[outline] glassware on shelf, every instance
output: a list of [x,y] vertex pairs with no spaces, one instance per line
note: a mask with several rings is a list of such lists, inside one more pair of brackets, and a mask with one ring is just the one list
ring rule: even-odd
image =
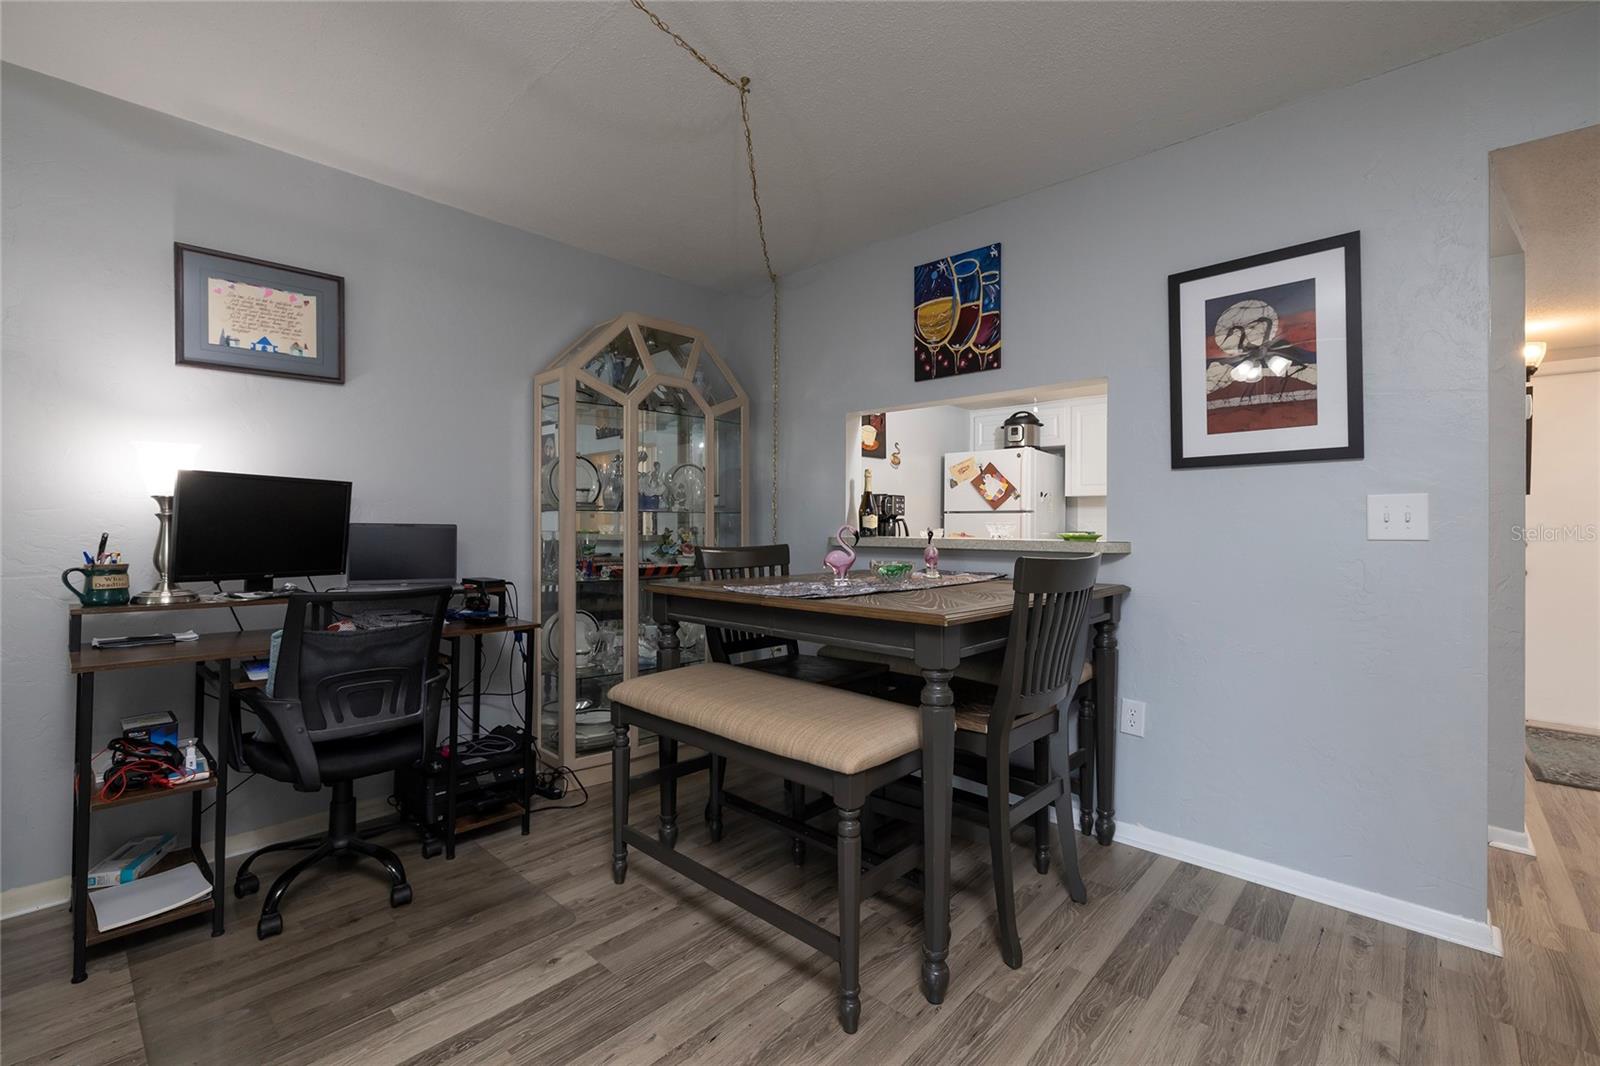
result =
[[706,499],[706,479],[704,467],[694,463],[680,463],[667,476],[667,487],[672,500],[671,507],[678,511],[700,512],[704,510]]
[[601,475],[601,486],[600,499],[602,508],[611,511],[618,511],[622,509],[624,501],[625,481],[622,456],[619,452],[607,465],[605,470]]
[[652,463],[652,469],[640,479],[640,508],[646,510],[659,510],[662,505],[663,482],[660,461]]

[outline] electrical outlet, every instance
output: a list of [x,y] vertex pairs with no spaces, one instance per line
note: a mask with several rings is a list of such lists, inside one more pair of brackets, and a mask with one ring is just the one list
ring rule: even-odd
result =
[[1369,495],[1367,501],[1368,540],[1408,540],[1425,541],[1429,539],[1429,496],[1425,493]]
[[1127,734],[1140,737],[1145,736],[1145,726],[1146,706],[1145,702],[1126,698],[1121,698],[1120,703],[1120,731]]

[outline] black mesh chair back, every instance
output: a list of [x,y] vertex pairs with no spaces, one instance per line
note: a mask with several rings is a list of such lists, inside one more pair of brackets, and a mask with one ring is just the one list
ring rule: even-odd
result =
[[[290,598],[274,681],[274,698],[299,700],[308,739],[313,745],[421,725],[437,718],[423,713],[427,683],[435,671],[449,587],[366,592],[294,593]],[[430,748],[436,738],[424,736],[422,750]]]
[[[696,549],[697,565],[707,580],[735,580],[763,577],[788,576],[790,572],[790,547],[786,544]],[[733,656],[747,656],[753,653],[781,650],[786,657],[795,658],[798,654],[798,642],[770,635],[717,627],[708,627],[707,634],[708,651],[713,661],[729,662]]]
[[1048,710],[1068,699],[1077,687],[1086,651],[1084,625],[1101,557],[1094,555],[1083,557],[1018,557],[1013,574],[1014,603],[1007,646],[990,720],[989,741],[997,753],[1008,752],[1009,736],[1013,722]]

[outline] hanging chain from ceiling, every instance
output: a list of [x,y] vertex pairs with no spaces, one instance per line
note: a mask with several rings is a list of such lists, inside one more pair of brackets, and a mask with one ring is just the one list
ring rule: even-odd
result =
[[740,114],[744,136],[746,157],[758,236],[765,270],[772,292],[771,345],[772,349],[771,370],[771,472],[770,521],[772,542],[778,542],[779,414],[779,379],[780,359],[779,336],[779,279],[773,269],[764,223],[762,204],[760,200],[749,108],[750,77],[732,78],[670,27],[640,0],[630,0],[633,6],[650,19],[652,23],[719,79],[739,92]]

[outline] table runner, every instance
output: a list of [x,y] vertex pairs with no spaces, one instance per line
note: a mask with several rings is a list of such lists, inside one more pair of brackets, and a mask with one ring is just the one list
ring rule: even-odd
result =
[[758,595],[791,598],[840,598],[881,593],[903,592],[984,582],[1004,576],[999,573],[965,572],[928,576],[920,571],[897,580],[886,580],[870,573],[847,576],[845,584],[836,584],[833,578],[801,579],[765,585],[727,584],[721,586],[728,590]]

